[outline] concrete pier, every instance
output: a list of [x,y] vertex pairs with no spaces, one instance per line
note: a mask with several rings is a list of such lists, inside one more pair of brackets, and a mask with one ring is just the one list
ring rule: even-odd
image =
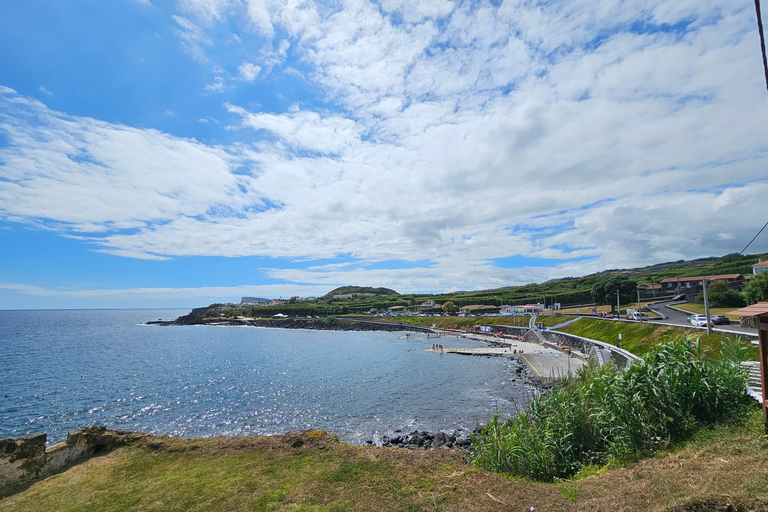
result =
[[[428,349],[428,351],[449,354],[456,354],[482,356],[498,356],[515,358],[525,363],[531,369],[530,376],[544,382],[560,379],[564,376],[573,377],[579,369],[586,364],[581,354],[574,354],[582,357],[573,357],[549,344],[545,345],[527,342],[517,337],[496,337],[492,335],[478,334],[463,334],[459,336],[469,339],[496,344],[498,346],[473,348],[457,348],[445,347],[441,350],[437,349]],[[442,341],[447,342],[447,336]]]

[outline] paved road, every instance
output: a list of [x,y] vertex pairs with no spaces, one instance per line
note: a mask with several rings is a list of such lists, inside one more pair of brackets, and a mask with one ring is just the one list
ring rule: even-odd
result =
[[581,368],[586,364],[582,359],[571,357],[561,352],[555,351],[548,352],[526,353],[519,355],[521,359],[528,364],[537,377],[546,380],[556,380],[561,378],[566,375],[570,376],[574,376],[577,370]]
[[[679,304],[679,302],[668,301],[664,302],[658,302],[652,305],[652,309],[667,316],[666,320],[653,320],[653,323],[657,323],[671,325],[680,326],[688,328],[695,328],[687,320],[691,313],[683,313],[667,306],[672,305]],[[757,329],[741,328],[738,323],[733,322],[729,325],[713,326],[713,331],[727,331],[740,333],[745,335],[757,337]],[[706,331],[705,327],[700,330]]]

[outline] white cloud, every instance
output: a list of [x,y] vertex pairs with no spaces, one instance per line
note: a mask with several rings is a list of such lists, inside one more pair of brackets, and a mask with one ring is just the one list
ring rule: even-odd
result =
[[214,76],[214,82],[205,86],[204,85],[204,89],[213,92],[220,93],[224,91],[225,85],[224,78],[221,76]]
[[175,31],[181,42],[183,48],[186,53],[199,62],[204,63],[208,63],[208,58],[205,53],[204,46],[209,46],[213,44],[213,39],[207,35],[203,28],[202,28],[187,18],[175,15],[172,18],[180,28],[176,29]]
[[191,306],[221,302],[237,301],[244,296],[282,297],[323,295],[329,290],[322,285],[243,285],[227,287],[141,288],[113,289],[101,289],[49,287],[16,283],[0,283],[0,301],[15,308],[60,306],[64,299],[69,307],[103,307],[105,303],[118,304],[122,307],[138,307],[145,308],[149,304],[177,304],[185,302]]
[[40,86],[39,89],[42,92],[47,95],[52,96],[54,95],[47,89],[44,86]]
[[252,63],[247,62],[243,62],[238,68],[239,76],[245,81],[250,82],[254,82],[258,75],[261,70],[261,67]]
[[315,112],[298,111],[283,115],[265,114],[261,113],[257,114],[248,112],[242,108],[226,104],[227,110],[242,117],[242,126],[258,130],[263,130],[271,133],[278,137],[279,141],[293,148],[310,150],[325,153],[336,153],[342,151],[359,138],[359,129],[354,121],[340,116],[329,115],[323,116]]
[[222,21],[224,12],[232,2],[225,0],[177,0],[177,5],[180,11],[206,25],[208,25],[216,21]]
[[[259,256],[290,259],[352,257],[357,264],[340,268],[269,269],[273,278],[330,285],[364,282],[405,290],[491,287],[598,270],[738,251],[764,222],[768,110],[753,39],[751,10],[731,3],[651,0],[629,6],[619,1],[487,4],[391,2],[345,2],[331,7],[310,2],[211,2],[181,2],[183,16],[176,17],[183,43],[191,55],[205,56],[201,47],[217,47],[207,32],[236,12],[271,40],[237,70],[249,82],[279,65],[287,75],[300,66],[312,92],[322,94],[322,108],[307,101],[285,112],[260,112],[229,102],[224,108],[239,119],[230,129],[242,142],[223,147],[55,112],[28,98],[4,90],[3,128],[10,145],[0,151],[0,218],[20,222],[50,222],[65,232],[80,232],[100,250],[129,257],[157,258],[200,255]],[[516,256],[564,260],[558,267],[505,268],[504,258]],[[420,261],[419,268],[386,268],[372,268],[370,262]],[[207,90],[226,92],[222,69]],[[686,30],[652,25],[691,20]],[[753,250],[768,250],[765,239]]]
[[217,209],[217,215],[226,214],[228,208],[242,209],[244,203],[255,207],[260,201],[244,178],[229,172],[238,165],[239,157],[231,151],[169,136],[153,130],[138,129],[66,115],[47,109],[40,104],[5,103],[1,117],[2,131],[11,145],[0,150],[0,217],[9,220],[44,219],[66,231],[97,233],[107,233],[115,230],[147,228],[152,222],[164,222],[180,216],[202,217]]

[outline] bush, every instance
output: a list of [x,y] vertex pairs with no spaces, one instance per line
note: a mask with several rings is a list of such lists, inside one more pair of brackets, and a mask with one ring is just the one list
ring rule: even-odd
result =
[[763,272],[753,277],[750,281],[748,281],[743,291],[746,300],[748,304],[753,304],[762,301],[768,300],[768,272]]
[[[744,299],[740,293],[729,288],[728,284],[722,281],[715,281],[708,285],[708,298],[711,307],[741,307],[746,305]],[[704,304],[703,292],[695,297],[694,302]]]
[[585,466],[616,461],[621,462],[652,454],[690,437],[693,432],[702,426],[709,425],[743,412],[750,399],[746,394],[746,374],[739,366],[704,359],[698,343],[687,339],[656,345],[640,360],[622,372],[611,365],[586,367],[573,382],[563,381],[547,394],[534,398],[526,411],[504,423],[499,423],[497,415],[473,440],[473,459],[479,465],[490,470],[545,481],[572,476]]
[[324,324],[328,326],[332,326],[337,324],[339,319],[335,316],[331,315],[332,316],[327,316],[323,321]]

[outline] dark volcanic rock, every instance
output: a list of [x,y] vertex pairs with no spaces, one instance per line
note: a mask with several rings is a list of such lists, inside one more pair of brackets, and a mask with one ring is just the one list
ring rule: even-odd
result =
[[189,315],[182,316],[173,321],[151,321],[147,324],[167,326],[172,325],[202,325],[247,326],[292,329],[344,331],[382,331],[395,332],[404,331],[432,333],[431,329],[417,326],[374,321],[341,319],[333,325],[326,324],[323,320],[299,318],[291,319],[258,319],[252,320],[221,318],[203,318],[207,308],[200,308],[193,310]]
[[406,435],[396,435],[382,437],[379,443],[382,446],[424,450],[431,449],[448,449],[469,447],[471,445],[470,432],[460,429],[455,431],[430,433],[426,431],[419,431],[415,430]]

